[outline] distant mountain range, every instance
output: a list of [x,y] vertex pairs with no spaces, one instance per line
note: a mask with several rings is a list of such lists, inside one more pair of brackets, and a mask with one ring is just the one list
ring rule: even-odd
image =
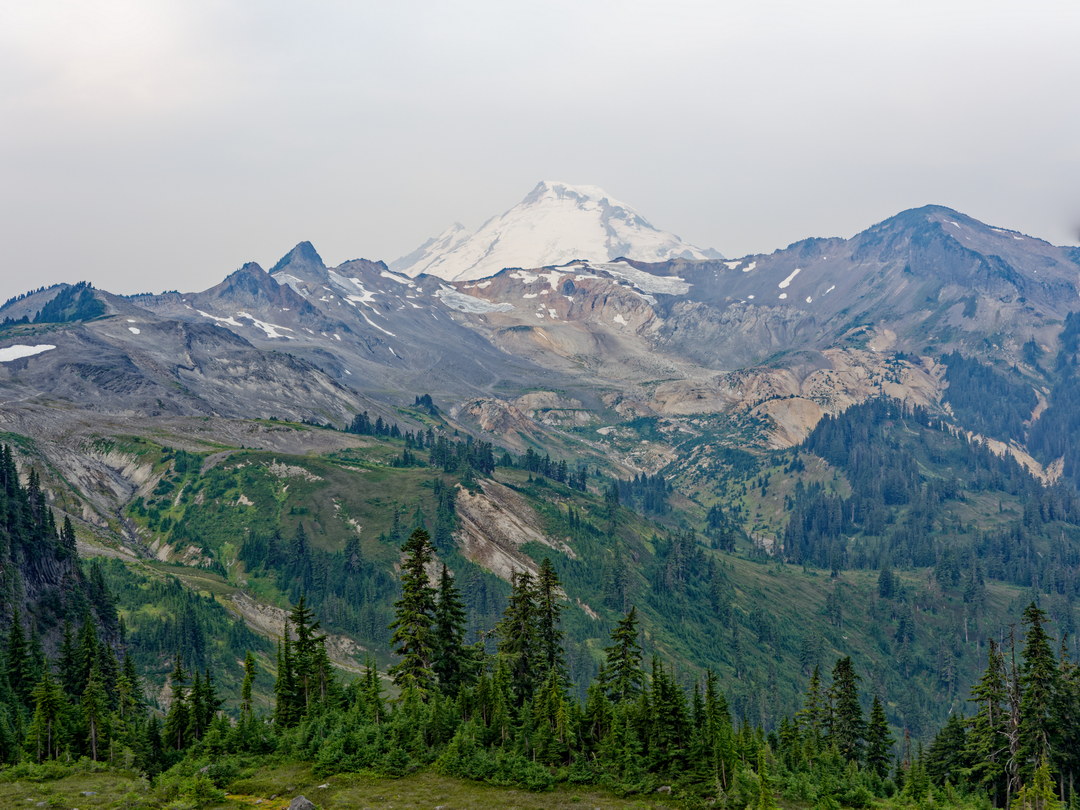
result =
[[[642,416],[685,422],[702,413],[753,421],[759,440],[779,447],[801,440],[821,416],[882,393],[931,408],[948,407],[941,357],[955,350],[1019,377],[1045,401],[1053,386],[1031,357],[1054,354],[1064,318],[1080,306],[1079,253],[933,205],[904,212],[849,238],[808,239],[776,252],[730,260],[701,258],[707,253],[651,228],[644,219],[595,189],[542,182],[521,204],[464,239],[454,238],[392,269],[382,262],[359,259],[328,268],[311,243],[300,243],[269,270],[248,263],[208,291],[124,297],[81,289],[78,306],[61,298],[75,291],[60,284],[7,303],[0,319],[35,321],[46,310],[55,323],[14,323],[0,341],[12,358],[0,362],[0,386],[21,403],[65,400],[110,413],[209,413],[232,416],[278,416],[340,422],[355,408],[390,408],[420,393],[432,393],[467,427],[517,447],[556,427],[599,428]],[[562,244],[553,236],[569,221],[585,223]],[[611,257],[634,247],[638,256],[675,256],[658,261]],[[659,459],[626,458],[625,463],[654,468]],[[502,269],[510,257],[538,267]],[[481,258],[474,248],[488,238],[494,249]],[[56,349],[22,356],[41,343]]]

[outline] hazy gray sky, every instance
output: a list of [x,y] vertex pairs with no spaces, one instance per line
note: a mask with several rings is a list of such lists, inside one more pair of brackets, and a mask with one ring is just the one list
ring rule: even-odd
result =
[[674,1],[323,2],[98,0],[0,0],[0,218],[5,257],[0,270],[0,298],[43,284],[84,279],[114,291],[206,288],[250,258],[267,266],[301,239],[310,239],[330,263],[356,257],[395,259],[457,219],[470,226],[515,204],[541,178],[596,184],[635,207],[656,225],[731,256],[771,250],[810,235],[849,235],[904,208],[935,202],[1060,243],[1075,243],[1080,229],[1080,2],[986,0]]

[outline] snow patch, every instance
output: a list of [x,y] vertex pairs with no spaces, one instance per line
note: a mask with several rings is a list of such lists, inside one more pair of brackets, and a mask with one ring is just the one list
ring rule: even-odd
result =
[[400,276],[389,271],[384,270],[380,272],[380,276],[407,286],[412,286],[412,282],[408,277]]
[[199,315],[214,320],[215,322],[224,323],[231,326],[240,327],[243,325],[231,317],[221,318],[200,310],[195,310]]
[[268,338],[295,339],[290,336],[282,334],[279,330],[290,332],[295,331],[290,328],[261,321],[248,313],[244,312],[238,312],[235,317],[250,320],[254,326],[262,330]]
[[434,293],[446,306],[461,312],[479,314],[491,312],[506,312],[515,309],[511,303],[493,303],[450,288],[442,287]]
[[797,275],[801,272],[801,268],[795,268],[793,272],[786,278],[777,285],[781,289],[787,288]]
[[297,292],[301,294],[304,294],[303,285],[303,280],[293,275],[286,273],[279,273],[274,275],[274,279],[280,284],[286,285],[292,288]]
[[779,299],[781,300],[785,300],[787,297],[787,293],[782,293],[779,295]]
[[832,292],[835,288],[835,285],[831,285],[825,292],[824,294],[828,294]]
[[128,327],[128,329],[131,333],[135,335],[139,335],[141,333],[139,328],[133,327]]
[[50,344],[40,344],[34,345],[17,344],[0,348],[0,362],[8,362],[27,357],[37,355],[50,350],[54,350],[57,346]]
[[613,316],[613,321],[621,325],[626,325],[627,321],[621,313],[618,313]]
[[804,301],[808,304],[810,304],[813,302],[813,298],[811,296],[807,296]]
[[742,268],[742,272],[747,273],[745,272],[750,272],[756,268],[756,261],[752,261],[746,267]]
[[639,270],[623,262],[595,263],[589,267],[602,270],[629,283],[641,292],[648,294],[682,295],[688,292],[691,285],[679,276],[659,276]]

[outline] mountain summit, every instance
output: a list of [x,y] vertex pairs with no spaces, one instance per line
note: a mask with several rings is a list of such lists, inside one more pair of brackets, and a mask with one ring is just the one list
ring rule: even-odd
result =
[[471,280],[491,276],[508,267],[532,268],[566,263],[575,259],[606,261],[621,257],[650,262],[681,258],[698,260],[722,258],[715,250],[698,248],[685,242],[674,234],[657,229],[631,207],[613,198],[599,187],[542,181],[523,200],[504,214],[492,218],[472,233],[458,224],[391,264],[392,269],[413,276],[425,273],[449,280]]

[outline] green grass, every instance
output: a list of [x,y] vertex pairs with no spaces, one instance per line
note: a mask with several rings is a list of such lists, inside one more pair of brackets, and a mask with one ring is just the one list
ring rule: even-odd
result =
[[[551,791],[537,793],[458,780],[425,770],[396,780],[361,774],[343,774],[326,777],[315,777],[307,765],[278,765],[259,769],[249,777],[238,780],[228,788],[230,797],[236,804],[266,808],[287,808],[289,799],[303,794],[323,810],[346,810],[423,808],[429,810],[440,806],[448,810],[611,810],[621,808],[647,810],[679,806],[651,796],[622,798],[591,788],[560,786]],[[269,799],[270,795],[279,797],[280,804],[266,803],[254,805],[253,798]]]

